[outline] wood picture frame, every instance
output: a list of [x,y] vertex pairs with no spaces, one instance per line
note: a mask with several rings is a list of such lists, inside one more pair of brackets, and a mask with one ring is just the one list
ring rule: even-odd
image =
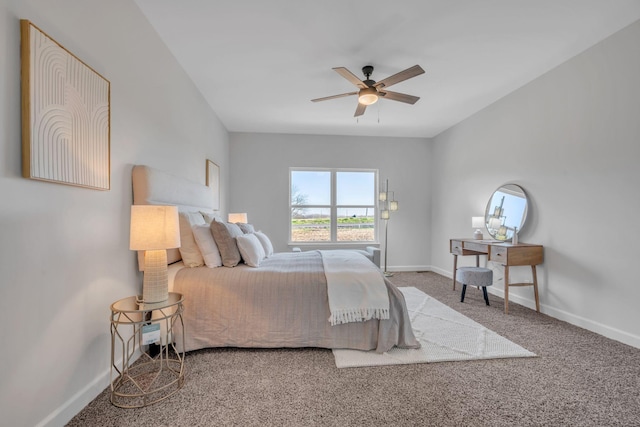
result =
[[20,20],[21,36],[21,95],[22,135],[22,175],[26,178],[100,190],[110,190],[110,82],[54,40],[28,20]]
[[220,210],[220,170],[218,165],[212,161],[207,159],[206,162],[206,185],[212,189],[213,193],[213,210]]

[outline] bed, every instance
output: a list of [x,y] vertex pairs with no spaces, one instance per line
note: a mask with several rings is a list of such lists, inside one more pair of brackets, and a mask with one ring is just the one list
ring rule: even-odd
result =
[[[378,268],[363,255],[353,251],[312,251],[275,253],[262,260],[257,268],[241,263],[232,268],[223,266],[215,268],[204,266],[187,267],[179,251],[168,251],[170,290],[181,293],[184,298],[184,352],[211,347],[255,347],[262,348],[303,347],[344,348],[384,352],[395,346],[416,349],[419,345],[413,334],[403,294],[381,274]],[[327,262],[334,259],[338,262],[344,257],[351,257],[344,264],[355,270],[355,279],[371,278],[371,268],[376,271],[388,299],[388,314],[359,321],[329,322],[335,315],[335,306],[330,307],[331,292],[336,289]],[[212,191],[207,187],[147,166],[137,165],[133,169],[134,204],[163,204],[178,205],[179,212],[214,217]],[[183,234],[188,229],[181,224],[181,233],[184,249],[188,246]],[[140,266],[143,270],[143,258],[139,257]]]

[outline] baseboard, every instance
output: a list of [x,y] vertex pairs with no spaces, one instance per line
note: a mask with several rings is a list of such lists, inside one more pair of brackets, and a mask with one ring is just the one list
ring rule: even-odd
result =
[[[56,427],[65,425],[101,393],[103,392],[105,388],[110,386],[110,368],[97,376],[94,380],[59,407],[38,423],[35,427]],[[136,359],[140,356],[139,350],[133,358]],[[118,362],[119,366],[122,363]]]
[[85,387],[73,396],[36,425],[38,427],[53,427],[64,426],[77,414],[102,392],[109,384],[110,369],[101,374]]
[[[388,266],[387,270],[391,272],[406,272],[427,271],[431,271],[431,266],[427,266],[421,265],[423,266]],[[382,269],[384,269],[384,266],[381,266]]]
[[[540,303],[540,309],[541,313],[593,332],[636,348],[640,348],[640,336],[631,334],[626,332],[565,311],[551,306]],[[535,311],[535,300],[523,297],[519,295],[511,293],[509,297],[509,303],[513,302],[531,309]],[[451,270],[445,270],[432,266],[431,271],[452,279],[453,277]],[[504,289],[493,287],[487,287],[488,292],[501,298],[504,298]]]

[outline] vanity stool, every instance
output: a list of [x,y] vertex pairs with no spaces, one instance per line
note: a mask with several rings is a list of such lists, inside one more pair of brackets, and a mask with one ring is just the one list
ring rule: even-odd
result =
[[482,287],[484,298],[487,306],[490,306],[486,287],[493,285],[493,272],[491,269],[480,267],[458,267],[456,274],[456,280],[462,284],[463,284],[461,298],[461,302],[464,302],[465,293],[468,285],[471,286]]

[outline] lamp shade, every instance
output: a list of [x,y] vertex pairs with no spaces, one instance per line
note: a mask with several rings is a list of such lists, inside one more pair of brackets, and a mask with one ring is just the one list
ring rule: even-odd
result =
[[398,202],[398,201],[393,200],[389,202],[389,210],[392,211],[397,211],[399,207]]
[[480,229],[484,227],[485,223],[484,218],[485,217],[476,216],[472,217],[472,228]]
[[179,227],[178,210],[176,206],[144,205],[132,205],[131,210],[130,239],[130,250],[157,250],[181,247]]
[[229,213],[228,216],[228,222],[231,223],[247,223],[248,221],[247,213]]
[[500,219],[495,217],[491,217],[490,219],[489,217],[488,228],[494,230],[498,230],[501,226],[502,224]]

